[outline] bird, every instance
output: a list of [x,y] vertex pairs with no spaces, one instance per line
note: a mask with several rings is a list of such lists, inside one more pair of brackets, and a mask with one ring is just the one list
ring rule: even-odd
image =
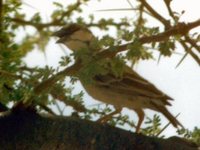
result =
[[[157,88],[157,87],[141,76],[139,74],[126,64],[125,65],[122,75],[120,77],[115,75],[111,70],[111,68],[106,68],[109,70],[104,74],[98,74],[92,77],[94,82],[89,83],[85,83],[81,77],[79,79],[84,88],[89,95],[95,99],[105,103],[113,105],[115,109],[115,111],[111,113],[106,117],[103,117],[102,121],[107,119],[111,116],[117,113],[121,112],[122,108],[127,108],[135,111],[138,116],[138,122],[136,128],[136,132],[139,132],[140,129],[145,116],[144,109],[148,109],[156,111],[162,113],[169,121],[174,127],[178,128],[179,126],[183,127],[181,123],[168,111],[167,106],[171,106],[170,100],[174,100],[172,98]],[[89,49],[91,44],[95,37],[91,31],[85,26],[77,24],[71,24],[62,28],[54,33],[53,35],[59,38],[57,42],[65,45],[69,49],[75,52],[81,50],[85,48]]]

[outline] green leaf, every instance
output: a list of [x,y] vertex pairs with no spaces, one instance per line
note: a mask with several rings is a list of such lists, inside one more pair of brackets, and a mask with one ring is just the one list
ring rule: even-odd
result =
[[165,42],[159,43],[159,44],[158,48],[162,55],[167,56],[171,56],[172,54],[172,52],[175,48],[175,43],[173,42],[167,41],[169,42]]

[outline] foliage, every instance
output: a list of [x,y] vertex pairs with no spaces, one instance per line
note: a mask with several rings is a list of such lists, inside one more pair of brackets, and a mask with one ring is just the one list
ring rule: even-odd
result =
[[[137,1],[137,5],[134,9],[137,17],[133,19],[125,17],[119,21],[115,21],[115,17],[107,19],[103,18],[98,19],[94,16],[90,14],[85,17],[76,17],[86,11],[83,8],[87,6],[88,0],[80,0],[64,5],[56,1],[52,2],[55,8],[52,12],[50,21],[46,23],[39,12],[35,12],[32,16],[29,16],[22,11],[23,6],[27,4],[20,0],[9,0],[1,1],[2,5],[0,9],[0,87],[0,102],[7,106],[14,105],[21,101],[30,103],[38,106],[38,111],[44,111],[55,114],[51,106],[56,106],[61,115],[63,111],[57,103],[63,103],[67,106],[71,106],[73,110],[79,117],[92,120],[97,117],[103,116],[113,111],[107,106],[102,108],[86,107],[83,98],[83,92],[76,94],[73,93],[73,86],[76,84],[77,78],[73,76],[70,77],[71,82],[66,82],[65,78],[69,79],[61,70],[68,67],[73,62],[75,57],[82,58],[86,67],[81,69],[79,75],[83,76],[84,80],[88,82],[95,74],[105,74],[108,60],[112,67],[112,72],[119,77],[123,71],[123,66],[124,62],[130,62],[134,64],[141,60],[153,59],[155,49],[159,52],[161,56],[166,56],[170,57],[176,49],[175,42],[179,42],[184,49],[186,55],[183,58],[188,54],[192,56],[197,63],[200,64],[200,60],[197,54],[192,51],[196,50],[199,54],[199,33],[193,34],[188,34],[189,30],[199,25],[199,21],[187,25],[179,22],[180,15],[172,11],[168,3],[165,3],[168,9],[171,18],[170,22],[166,19],[158,14],[145,0],[141,0]],[[31,68],[24,63],[23,59],[27,54],[35,49],[45,52],[53,33],[58,28],[72,23],[82,24],[90,28],[94,28],[107,33],[101,37],[97,37],[92,46],[94,53],[99,49],[104,49],[106,52],[103,58],[97,55],[91,56],[91,52],[87,49],[61,58],[59,68],[53,68],[49,66],[43,67],[35,67]],[[150,136],[156,136],[161,130],[160,118],[155,115],[153,119],[148,118],[146,122],[146,127],[141,132]],[[126,116],[120,114],[112,118],[109,122],[113,126],[127,124],[132,127],[135,127],[134,123]],[[187,130],[179,131],[179,134],[198,143],[199,143],[200,130],[196,128],[192,132]],[[159,21],[164,28],[163,30],[158,27],[147,27],[148,19],[143,15],[149,15]],[[108,34],[108,30],[113,27],[118,34],[114,37]],[[110,59],[113,54],[118,54],[117,57]],[[28,32],[30,28],[32,32]]]
[[178,134],[185,138],[190,140],[191,141],[198,144],[199,146],[200,144],[200,129],[197,127],[193,127],[195,128],[191,131],[187,129],[182,129],[177,131]]

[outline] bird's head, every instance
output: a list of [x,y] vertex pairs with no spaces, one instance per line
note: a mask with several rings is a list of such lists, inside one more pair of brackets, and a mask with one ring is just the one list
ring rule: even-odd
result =
[[66,26],[62,28],[58,31],[53,34],[53,35],[58,37],[61,39],[58,39],[57,43],[61,43],[67,46],[70,50],[75,51],[82,49],[87,48],[89,47],[90,43],[94,38],[94,36],[91,31],[86,28],[86,27],[76,24],[73,24]]

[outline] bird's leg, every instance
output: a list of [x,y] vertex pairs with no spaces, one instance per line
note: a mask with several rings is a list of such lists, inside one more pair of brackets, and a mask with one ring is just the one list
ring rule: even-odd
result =
[[104,116],[97,120],[97,122],[104,123],[108,121],[108,120],[112,118],[112,116],[116,114],[121,112],[122,108],[115,108],[115,112],[114,110],[113,112],[109,114]]
[[136,114],[137,112],[138,118],[139,119],[136,127],[136,133],[139,133],[140,128],[142,123],[144,119],[144,115],[145,115],[143,110],[141,109],[135,109]]

